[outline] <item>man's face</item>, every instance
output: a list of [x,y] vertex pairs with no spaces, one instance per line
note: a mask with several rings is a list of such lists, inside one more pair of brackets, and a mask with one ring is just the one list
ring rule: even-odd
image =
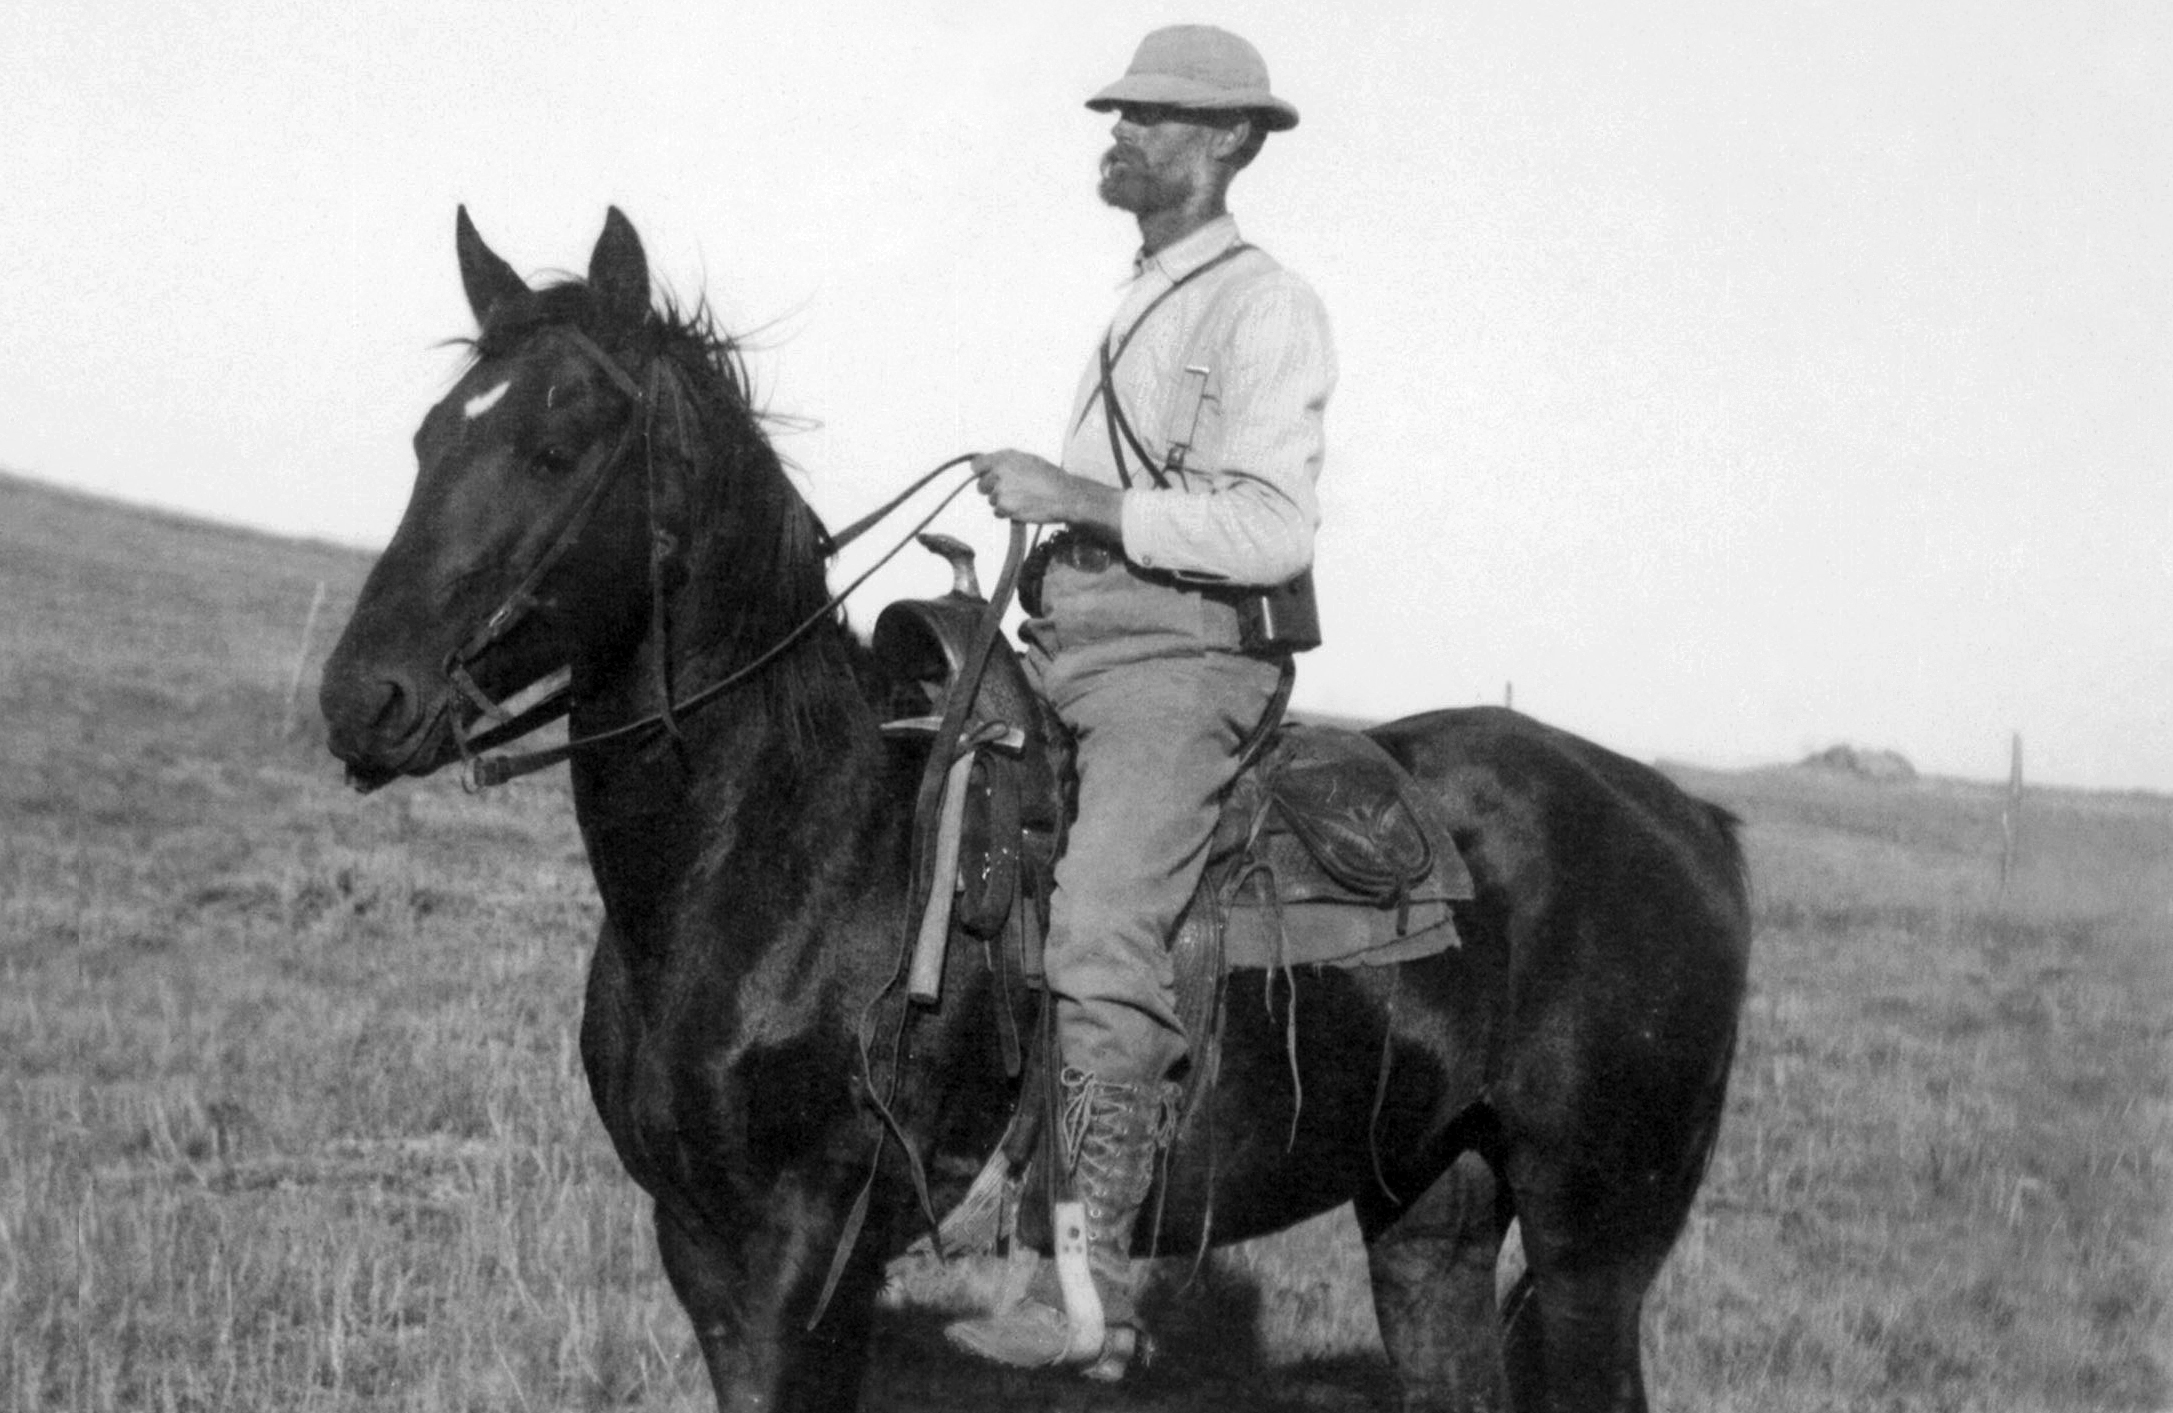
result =
[[1139,215],[1181,207],[1206,177],[1213,159],[1211,148],[1222,125],[1198,119],[1211,116],[1153,104],[1121,104],[1113,134],[1116,142],[1102,158],[1099,194],[1106,204]]

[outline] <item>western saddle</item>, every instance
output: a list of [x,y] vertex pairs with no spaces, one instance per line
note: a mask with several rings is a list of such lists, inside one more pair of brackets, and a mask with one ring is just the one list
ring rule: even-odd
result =
[[[1401,766],[1360,731],[1284,722],[1275,726],[1228,794],[1200,888],[1170,941],[1193,1060],[1186,1076],[1178,1139],[1196,1116],[1217,1064],[1222,979],[1234,969],[1398,963],[1458,945],[1452,908],[1472,896],[1472,880],[1439,815]],[[948,772],[929,877],[919,895],[929,898],[909,990],[923,1004],[937,1001],[944,950],[954,938],[972,938],[988,949],[1000,983],[1043,986],[1040,945],[1051,876],[1070,813],[1069,748],[1064,728],[1033,691],[1017,656],[999,636],[982,669]],[[885,732],[908,740],[933,738],[987,606],[975,579],[971,548],[947,536],[923,534],[922,543],[951,562],[955,584],[941,598],[894,601],[878,616],[870,646],[893,695]],[[987,1249],[1007,1208],[1030,1220],[1038,1204],[1018,1205],[1019,1171],[1033,1155],[1036,1103],[1023,1092],[1012,1134],[940,1230],[946,1250]],[[1006,1064],[1030,1091],[1048,1066],[1027,1051],[1011,1006],[1000,1006]]]

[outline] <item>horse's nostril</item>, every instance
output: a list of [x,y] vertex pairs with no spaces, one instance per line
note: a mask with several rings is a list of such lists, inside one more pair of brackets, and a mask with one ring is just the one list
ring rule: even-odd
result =
[[416,728],[420,697],[413,683],[398,673],[381,670],[375,673],[342,670],[337,664],[328,672],[320,692],[320,704],[331,730],[331,738],[335,751],[345,757],[370,753],[402,741]]
[[404,734],[411,694],[398,679],[380,679],[370,685],[376,708],[370,715],[371,729],[378,736],[396,738]]

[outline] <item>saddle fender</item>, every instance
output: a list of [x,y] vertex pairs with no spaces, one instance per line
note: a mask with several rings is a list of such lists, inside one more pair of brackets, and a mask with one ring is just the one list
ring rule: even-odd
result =
[[[1000,636],[991,650],[965,724],[963,739],[985,738],[971,774],[963,820],[954,919],[958,926],[983,939],[999,936],[1019,894],[1022,875],[1045,877],[1059,851],[1065,814],[1057,757],[1065,729],[1032,688],[1014,649]],[[879,614],[869,645],[879,668],[893,687],[885,731],[900,735],[932,733],[958,674],[985,600],[956,590],[939,598],[894,601]]]

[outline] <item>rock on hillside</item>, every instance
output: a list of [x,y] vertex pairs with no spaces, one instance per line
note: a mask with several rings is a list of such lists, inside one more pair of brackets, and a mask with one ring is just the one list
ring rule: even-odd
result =
[[1910,783],[1918,777],[1912,762],[1896,751],[1862,748],[1846,744],[1837,744],[1801,760],[1798,767],[1845,774],[1880,783]]

